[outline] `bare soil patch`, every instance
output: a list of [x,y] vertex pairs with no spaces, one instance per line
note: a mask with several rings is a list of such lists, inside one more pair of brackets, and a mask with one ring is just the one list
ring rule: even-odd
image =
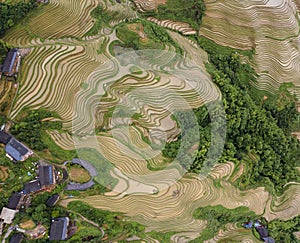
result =
[[31,220],[28,220],[20,224],[20,228],[25,229],[33,229],[35,227],[35,223]]
[[140,23],[132,23],[127,25],[128,29],[129,29],[134,32],[138,34],[141,40],[141,41],[146,42],[148,41],[148,38],[145,32],[144,31],[144,26]]
[[69,176],[71,181],[80,183],[84,183],[88,182],[91,178],[88,172],[83,168],[71,167],[69,170]]

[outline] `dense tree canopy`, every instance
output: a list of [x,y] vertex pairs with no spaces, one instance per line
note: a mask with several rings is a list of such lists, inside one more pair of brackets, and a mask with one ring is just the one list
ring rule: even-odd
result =
[[277,241],[275,242],[289,242],[294,243],[299,242],[294,234],[294,233],[299,231],[300,225],[300,216],[299,216],[287,221],[278,220],[274,220],[268,224],[268,227],[270,235]]
[[[272,188],[280,191],[283,185],[290,181],[296,181],[299,179],[296,168],[298,159],[300,155],[300,146],[298,141],[286,133],[289,129],[291,123],[298,115],[293,104],[290,104],[284,107],[280,111],[276,110],[272,112],[265,106],[258,102],[251,95],[249,80],[255,81],[255,74],[248,64],[242,64],[237,53],[233,52],[229,53],[216,52],[214,48],[205,48],[206,44],[200,41],[200,45],[209,52],[210,64],[207,69],[211,73],[213,81],[217,84],[222,93],[224,106],[226,114],[227,128],[227,137],[225,147],[221,161],[243,159],[250,155],[254,155],[259,159],[255,160],[246,160],[250,172],[242,174],[241,181],[241,185],[248,186],[252,184],[262,183]],[[210,116],[204,107],[195,110],[195,113],[199,120],[200,133],[201,139],[199,149],[196,158],[191,166],[187,168],[192,172],[199,172],[210,145]],[[169,157],[175,157],[180,146],[180,140],[167,145],[162,153]],[[184,167],[184,159],[181,161]]]
[[4,60],[9,50],[9,49],[13,48],[11,46],[0,39],[0,62],[1,64]]
[[14,4],[8,3],[0,3],[0,36],[2,36],[5,32],[7,30],[13,26],[21,20],[27,15],[29,11],[37,7],[37,1],[35,0],[30,0],[28,1],[18,1],[20,2]]
[[31,111],[23,118],[18,121],[18,123],[13,124],[10,131],[14,135],[23,142],[24,142],[32,149],[42,150],[46,148],[46,146],[43,142],[43,132],[47,129],[60,129],[62,126],[61,122],[51,122],[47,121],[46,123],[43,119],[53,116],[54,114],[48,111],[42,110],[38,111]]

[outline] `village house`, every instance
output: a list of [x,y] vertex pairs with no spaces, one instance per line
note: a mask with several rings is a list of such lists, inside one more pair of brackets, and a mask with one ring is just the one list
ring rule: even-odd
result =
[[260,235],[260,239],[264,241],[266,243],[275,243],[274,239],[270,237],[269,236],[268,231],[266,227],[258,223],[255,223],[255,228],[259,235]]
[[0,143],[4,144],[5,145],[11,140],[12,136],[4,131],[2,130],[0,130]]
[[68,237],[68,228],[70,221],[68,217],[64,217],[60,218],[57,218],[52,220],[50,231],[50,240],[66,240]]
[[40,162],[40,164],[38,170],[38,179],[36,179],[26,183],[24,189],[24,193],[28,194],[35,193],[42,191],[51,191],[55,188],[57,175],[54,166],[50,165]]
[[46,204],[48,207],[52,207],[56,205],[60,198],[59,194],[55,194],[53,195],[47,199]]
[[32,155],[33,155],[33,151],[32,151],[26,146],[20,142],[11,135],[3,130],[0,130],[0,143],[4,144],[5,146],[6,156],[10,159],[15,162],[19,161],[23,161],[25,160]]
[[23,192],[14,192],[9,199],[7,206],[7,208],[15,210],[23,209],[27,209],[30,205],[31,203],[32,197],[27,195]]
[[7,206],[7,208],[15,210],[19,210],[23,205],[25,201],[25,194],[18,192],[17,193],[13,193],[9,199]]
[[14,233],[10,239],[9,243],[21,243],[24,238],[24,235],[21,233],[16,233],[15,235]]
[[55,169],[53,165],[40,165],[39,168],[39,178],[40,184],[42,188],[43,189],[48,190],[52,190],[54,187],[55,189],[56,179],[56,174]]
[[5,224],[10,224],[12,223],[15,216],[18,211],[19,210],[8,209],[10,208],[4,207],[3,206],[0,216],[0,235],[2,235],[2,232]]
[[26,194],[29,194],[38,192],[42,190],[40,183],[38,179],[36,179],[31,181],[30,181],[26,183],[25,184],[23,192]]
[[24,161],[34,153],[30,150],[30,149],[20,142],[13,137],[12,137],[6,145],[5,147],[6,155],[9,158],[13,161],[17,161],[16,162],[20,161]]
[[2,222],[6,224],[11,224],[15,216],[15,214],[19,211],[17,210],[10,209],[6,207],[3,207],[1,213],[0,218],[0,222]]
[[11,50],[10,50],[7,55],[5,59],[2,67],[2,71],[3,75],[10,77],[15,76],[18,72],[20,64],[21,59],[21,55],[20,54],[19,49],[15,48]]
[[243,224],[243,226],[247,229],[251,229],[254,225],[254,227],[259,235],[261,240],[267,243],[275,243],[274,239],[271,237],[270,237],[266,226],[262,225],[259,220],[254,221],[256,222],[250,221],[248,222]]

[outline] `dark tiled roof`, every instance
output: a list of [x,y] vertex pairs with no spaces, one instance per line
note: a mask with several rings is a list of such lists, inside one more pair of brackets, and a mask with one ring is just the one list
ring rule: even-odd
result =
[[18,141],[14,138],[13,138],[9,141],[8,145],[9,144],[17,150],[22,156],[26,154],[27,152],[28,154],[28,148],[20,142]]
[[33,193],[38,191],[41,190],[41,186],[39,180],[35,180],[33,181],[27,182],[25,185],[24,189],[27,194]]
[[12,137],[11,135],[1,130],[0,133],[0,143],[2,143],[6,145],[10,140]]
[[20,233],[16,233],[15,235],[14,233],[10,239],[9,243],[18,243],[22,242],[22,241],[24,237],[24,235]]
[[6,153],[12,157],[15,161],[21,161],[22,159],[22,157],[18,151],[10,145],[8,145],[10,144],[6,145],[5,149]]
[[19,205],[23,198],[23,194],[19,193],[13,193],[11,197],[10,197],[8,202],[7,207],[14,210],[17,210]]
[[11,138],[11,139],[7,144],[5,148],[5,151],[14,159],[18,161],[22,160],[22,156],[26,155],[29,151],[27,147],[18,141],[14,138]]
[[268,237],[263,240],[267,243],[275,243],[275,240],[273,238],[269,237]]
[[268,236],[268,230],[263,226],[260,226],[256,227],[256,229],[259,234],[261,238],[261,239],[269,237]]
[[9,51],[7,55],[3,64],[2,71],[2,72],[6,72],[11,73],[14,65],[15,60],[17,56],[17,49],[12,49],[14,50]]
[[50,240],[64,240],[67,238],[67,234],[68,220],[67,218],[57,218],[52,221],[50,231]]
[[58,201],[60,197],[59,196],[58,194],[55,194],[48,198],[47,202],[46,200],[46,205],[50,207],[54,206]]
[[52,185],[54,184],[53,171],[53,166],[49,165],[45,166],[40,166],[39,169],[39,178],[41,186],[47,186]]

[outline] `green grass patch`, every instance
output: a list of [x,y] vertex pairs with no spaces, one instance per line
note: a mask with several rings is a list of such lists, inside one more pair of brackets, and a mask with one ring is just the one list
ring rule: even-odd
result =
[[31,149],[35,149],[40,151],[47,148],[43,141],[43,133],[47,130],[58,130],[62,128],[62,123],[58,121],[53,122],[49,121],[42,121],[46,118],[53,117],[60,118],[56,113],[42,109],[38,110],[24,110],[19,116],[13,124],[10,130],[10,132],[23,142],[27,144]]
[[139,75],[142,74],[143,71],[137,66],[131,66],[129,70],[131,73],[131,74],[135,75]]
[[77,157],[77,151],[75,150],[65,150],[63,149],[55,143],[48,133],[44,132],[43,135],[42,140],[45,145],[47,149],[43,151],[37,152],[41,157],[45,158],[50,161],[58,163],[61,163],[65,161],[70,160]]
[[[101,242],[102,236],[102,234],[100,230],[95,227],[84,222],[78,223],[77,221],[78,232],[77,230],[76,234],[66,241],[68,243],[72,243],[85,242],[89,241],[90,242]],[[78,217],[78,220],[80,220],[80,217]]]
[[157,18],[161,20],[169,19],[170,20],[184,22],[190,24],[193,29],[199,30],[205,10],[205,5],[203,0],[167,0],[165,4],[159,5],[157,9],[152,11],[147,12],[142,14],[142,16],[152,16]]
[[68,164],[68,169],[69,179],[74,182],[80,183],[84,183],[88,182],[91,178],[91,177],[88,171],[83,168],[82,166],[75,164]]
[[296,243],[300,241],[295,237],[296,236],[292,233],[299,231],[300,225],[300,216],[298,216],[294,218],[287,221],[278,220],[274,220],[268,224],[268,228],[270,236],[277,242],[287,242]]
[[[161,50],[165,49],[165,45],[171,45],[175,48],[177,53],[182,53],[181,47],[170,37],[165,29],[149,21],[142,19],[141,19],[127,23],[123,23],[117,26],[116,31],[117,36],[122,42],[124,47],[130,47],[136,50],[151,49],[161,49]],[[142,26],[142,29],[139,29],[145,34],[145,38],[141,38],[138,33],[138,30],[134,31],[128,28],[129,23],[131,25],[138,24]]]
[[118,180],[112,177],[110,173],[114,167],[111,163],[104,158],[97,150],[90,148],[82,148],[77,150],[79,158],[87,161],[93,165],[95,167],[99,174],[98,176],[94,178],[95,181],[100,184],[110,189],[115,187],[114,186],[117,184]]

